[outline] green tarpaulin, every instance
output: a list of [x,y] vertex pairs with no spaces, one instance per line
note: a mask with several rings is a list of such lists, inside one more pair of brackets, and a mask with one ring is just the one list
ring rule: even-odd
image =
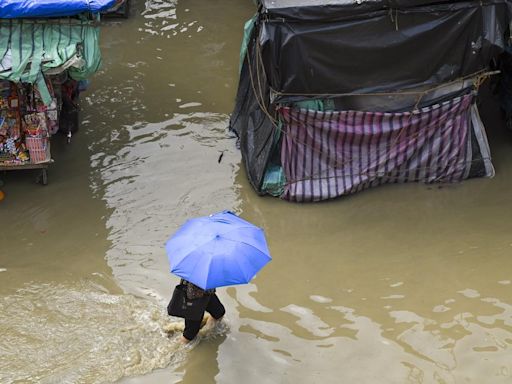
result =
[[0,20],[0,79],[36,84],[46,104],[50,104],[51,98],[45,83],[43,74],[55,74],[67,69],[72,79],[79,80],[87,78],[99,69],[101,58],[99,46],[99,28],[96,22],[85,20],[67,19],[25,20]]
[[256,14],[244,24],[244,33],[242,41],[240,53],[240,57],[239,72],[241,72],[242,67],[247,51],[248,44],[257,19],[257,14]]

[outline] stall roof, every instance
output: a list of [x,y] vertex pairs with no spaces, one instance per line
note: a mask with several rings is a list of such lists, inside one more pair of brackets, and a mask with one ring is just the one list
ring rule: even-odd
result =
[[261,6],[261,11],[265,16],[266,20],[276,20],[280,22],[284,20],[290,22],[305,23],[313,21],[329,22],[347,20],[355,16],[360,17],[369,17],[371,13],[379,12],[383,14],[388,13],[390,9],[402,12],[408,12],[412,9],[425,13],[438,12],[453,12],[469,8],[492,6],[499,4],[503,4],[506,0],[258,0]]
[[323,8],[327,11],[338,8],[369,8],[373,9],[378,8],[398,8],[402,9],[428,5],[455,4],[465,2],[476,2],[483,5],[490,4],[495,4],[496,0],[485,0],[481,1],[477,0],[258,0],[266,10],[273,11],[295,8],[305,8],[310,7],[319,8]]
[[[355,6],[297,7],[273,9],[265,13],[259,26],[259,54],[270,86],[278,98],[309,97],[313,95],[328,95],[381,92],[392,89],[399,90],[423,86],[433,86],[468,76],[488,66],[491,59],[498,57],[505,47],[510,16],[509,0],[493,0],[495,4],[481,5],[480,1],[470,0],[435,4],[404,10],[395,16],[386,9],[363,11]],[[282,4],[321,2],[317,0],[273,0]],[[364,2],[361,6],[377,4],[382,0]],[[347,0],[327,0],[340,2]]]
[[106,10],[115,5],[116,0],[0,0],[0,18],[6,19],[15,18],[38,18],[61,17],[71,16],[86,12],[97,13]]
[[351,0],[261,0],[264,7],[268,9],[273,9],[293,7],[313,6],[332,5],[337,5],[358,4],[364,2],[378,2],[382,0],[357,0],[359,1]]
[[[456,3],[465,0],[260,0],[264,7],[268,9],[273,9],[293,7],[323,6],[326,5],[358,5],[364,3],[376,3],[389,6],[413,6],[430,4],[449,3]],[[487,1],[484,1],[485,4]]]

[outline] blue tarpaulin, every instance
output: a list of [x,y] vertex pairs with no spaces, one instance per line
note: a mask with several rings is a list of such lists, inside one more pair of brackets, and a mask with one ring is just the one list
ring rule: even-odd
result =
[[59,17],[72,16],[84,12],[90,12],[97,13],[108,9],[115,5],[116,0],[0,0],[0,18],[36,18]]

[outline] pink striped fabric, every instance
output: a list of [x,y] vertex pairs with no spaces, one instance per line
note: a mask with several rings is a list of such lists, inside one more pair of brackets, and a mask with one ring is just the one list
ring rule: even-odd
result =
[[468,177],[471,160],[471,107],[474,95],[469,94],[411,112],[395,113],[349,111],[333,111],[323,112],[285,107],[279,110],[283,123],[283,134],[281,159],[287,182],[282,197],[288,200],[302,202],[323,200],[354,193],[364,189],[386,183],[416,181],[431,182],[456,182]]

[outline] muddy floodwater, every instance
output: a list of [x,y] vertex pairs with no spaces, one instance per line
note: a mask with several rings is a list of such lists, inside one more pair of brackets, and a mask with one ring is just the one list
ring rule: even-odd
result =
[[[82,97],[81,128],[69,144],[57,135],[52,144],[55,163],[49,170],[49,186],[34,184],[35,171],[0,174],[6,198],[0,204],[0,383],[186,383],[190,384],[333,383],[383,384],[412,383],[512,383],[512,133],[505,130],[495,101],[489,95],[483,109],[496,171],[495,179],[477,179],[441,187],[418,184],[388,185],[326,203],[302,205],[257,196],[247,182],[235,140],[226,130],[235,99],[243,24],[256,11],[250,0],[150,0],[134,2],[130,19],[105,22],[102,28],[103,67]],[[170,275],[163,244],[184,220],[228,208],[265,229],[273,259],[249,285],[218,289],[227,310],[226,323],[188,348],[178,346],[175,335],[164,332],[172,321],[164,311],[177,278]]]

